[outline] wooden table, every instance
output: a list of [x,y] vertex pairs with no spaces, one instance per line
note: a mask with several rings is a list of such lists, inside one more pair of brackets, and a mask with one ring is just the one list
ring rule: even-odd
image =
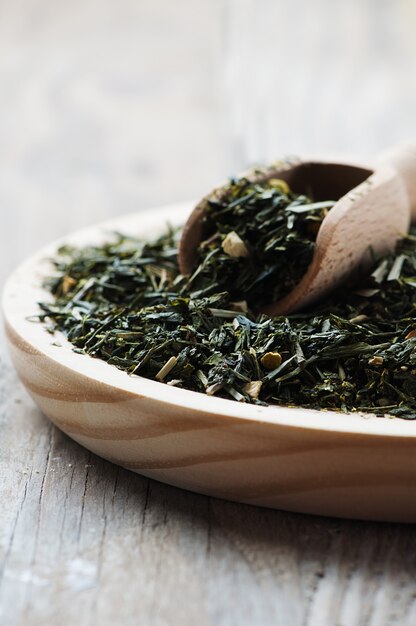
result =
[[[6,626],[179,625],[383,626],[416,624],[416,535],[412,527],[318,518],[239,505],[189,493],[140,477],[95,457],[64,436],[43,417],[21,387],[2,348],[0,363],[0,623]],[[242,141],[242,126],[255,123],[244,100],[235,68],[230,64],[229,21],[237,11],[236,0],[121,0],[117,2],[86,0],[59,3],[49,0],[4,0],[0,6],[0,283],[19,260],[53,238],[97,220],[167,202],[197,197],[249,158],[259,157],[264,147]],[[275,154],[300,151],[351,151],[366,156],[393,142],[415,136],[415,7],[412,1],[383,2],[282,0],[274,3],[277,36],[273,80],[279,79],[282,89],[276,104],[282,123],[275,128]],[[240,11],[249,11],[247,0],[240,0]],[[262,10],[270,9],[272,0],[263,0]]]

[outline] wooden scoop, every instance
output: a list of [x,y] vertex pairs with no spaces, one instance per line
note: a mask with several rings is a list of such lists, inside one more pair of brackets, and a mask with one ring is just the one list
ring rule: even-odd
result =
[[[412,217],[416,219],[416,146],[400,146],[385,152],[378,160],[373,170],[362,166],[320,161],[310,161],[282,162],[265,170],[248,173],[245,177],[254,182],[264,182],[272,178],[280,178],[287,182],[294,192],[311,194],[315,201],[332,200],[337,202],[322,222],[317,236],[315,252],[309,268],[295,288],[281,300],[265,306],[262,310],[271,315],[281,315],[300,309],[322,297],[339,284],[356,269],[369,264],[372,258],[371,249],[375,255],[382,255],[394,249],[395,244],[407,231]],[[181,272],[187,276],[194,268],[199,244],[209,236],[203,219],[210,199],[223,199],[227,192],[226,185],[215,189],[195,207],[184,226],[179,247],[179,263]]]

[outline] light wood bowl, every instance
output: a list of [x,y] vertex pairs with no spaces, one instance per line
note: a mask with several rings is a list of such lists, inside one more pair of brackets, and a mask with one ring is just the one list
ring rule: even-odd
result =
[[[93,452],[124,467],[160,481],[201,493],[245,503],[300,512],[363,519],[410,522],[416,521],[416,423],[399,419],[275,406],[259,407],[179,389],[140,377],[131,377],[105,362],[73,352],[70,345],[59,332],[52,337],[42,325],[26,319],[38,312],[37,302],[50,297],[41,287],[42,277],[51,272],[47,259],[54,255],[62,240],[47,247],[21,265],[10,278],[5,289],[3,302],[6,334],[12,359],[22,381],[38,406],[66,434]],[[183,224],[192,206],[187,204],[121,218],[77,233],[65,239],[65,243],[80,245],[102,241],[114,230],[145,237],[162,231],[167,221],[173,224]],[[53,345],[58,340],[63,346]]]

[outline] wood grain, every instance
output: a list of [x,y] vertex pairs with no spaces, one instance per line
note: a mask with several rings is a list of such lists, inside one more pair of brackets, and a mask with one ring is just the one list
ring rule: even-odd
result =
[[[199,496],[149,480],[91,455],[52,426],[33,405],[2,352],[0,359],[0,608],[0,622],[8,626],[178,625],[259,626],[266,624],[302,626],[413,626],[416,622],[416,537],[413,526],[351,522],[284,513]],[[249,117],[250,99],[245,84],[227,63],[225,75],[217,73],[225,53],[221,43],[224,4],[234,12],[242,0],[225,1],[153,0],[111,2],[76,0],[66,4],[43,0],[3,0],[0,4],[0,284],[17,261],[59,235],[104,218],[177,199],[197,197],[264,150],[243,138],[241,129],[267,123],[261,109],[256,119]],[[414,80],[416,8],[413,0],[390,2],[279,0],[277,6],[276,71],[279,86],[279,124],[272,123],[269,154],[350,151],[369,156],[398,141],[416,137]]]
[[[412,421],[383,419],[370,414],[350,414],[273,406],[265,407],[243,404],[219,398],[205,398],[197,393],[174,388],[140,377],[131,377],[100,360],[75,353],[63,336],[57,335],[53,340],[41,324],[35,324],[31,318],[36,310],[36,303],[49,297],[42,287],[42,277],[50,271],[46,259],[54,255],[59,243],[53,243],[27,260],[11,275],[3,294],[3,307],[9,350],[19,376],[40,409],[64,432],[91,451],[119,465],[163,482],[204,494],[246,503],[299,512],[358,519],[407,522],[416,522],[416,432]],[[180,223],[193,204],[181,205],[119,218],[71,235],[70,242],[75,245],[97,241],[108,231],[155,236],[163,229],[166,215],[175,223]],[[383,188],[374,186],[372,195]]]
[[3,563],[1,584],[2,620],[4,624],[59,624],[65,615],[65,624],[181,624],[322,624],[413,624],[416,614],[413,580],[416,574],[416,539],[412,526],[350,522],[270,511],[197,496],[141,477],[102,461],[71,441],[42,417],[2,362],[2,415],[2,434],[13,446],[8,452],[2,445],[2,476],[9,476],[7,488],[2,488],[4,501],[14,505],[1,508]]

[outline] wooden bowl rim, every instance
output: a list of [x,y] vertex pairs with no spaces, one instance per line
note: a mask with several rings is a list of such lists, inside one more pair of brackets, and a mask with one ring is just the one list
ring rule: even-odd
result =
[[[179,225],[183,223],[194,205],[193,201],[146,210],[112,219],[77,231],[52,242],[28,258],[15,269],[7,281],[3,293],[2,303],[4,319],[7,327],[29,345],[32,350],[41,354],[63,367],[114,390],[130,395],[132,399],[145,397],[179,408],[183,407],[197,412],[204,411],[216,416],[260,422],[273,426],[277,425],[286,427],[373,436],[416,437],[416,425],[411,421],[398,418],[380,418],[373,414],[355,413],[344,414],[339,412],[273,405],[266,407],[240,403],[234,400],[205,396],[201,393],[177,388],[139,376],[131,376],[104,361],[73,352],[71,345],[59,331],[54,336],[47,332],[42,324],[27,320],[28,316],[37,314],[37,301],[48,299],[49,294],[41,286],[42,278],[47,272],[49,259],[53,257],[58,247],[64,244],[83,245],[89,243],[93,244],[109,238],[112,232],[119,231],[140,237],[161,232],[166,224]],[[51,345],[58,340],[61,346]]]

